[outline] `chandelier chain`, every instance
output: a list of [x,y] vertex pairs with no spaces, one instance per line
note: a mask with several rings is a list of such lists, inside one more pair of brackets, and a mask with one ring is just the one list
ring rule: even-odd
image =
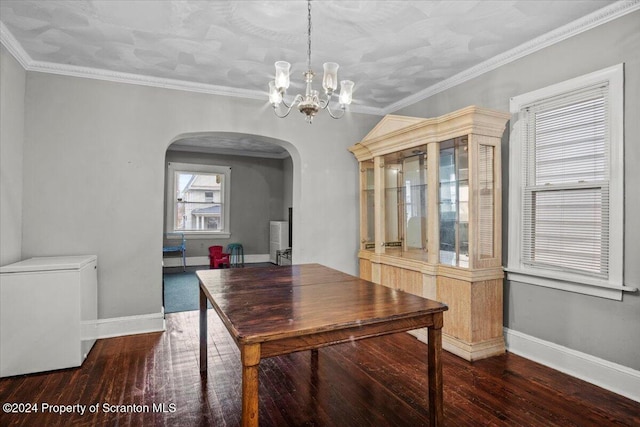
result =
[[311,70],[311,0],[308,0],[308,70]]

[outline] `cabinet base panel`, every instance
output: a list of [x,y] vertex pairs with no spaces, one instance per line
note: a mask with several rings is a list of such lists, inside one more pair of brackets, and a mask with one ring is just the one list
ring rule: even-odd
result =
[[450,336],[443,334],[442,345],[443,349],[460,357],[470,362],[487,358],[505,353],[505,348],[504,337],[501,336],[490,340],[476,343],[467,343]]
[[[490,340],[477,343],[467,343],[443,333],[442,338],[442,348],[447,351],[470,362],[487,358],[505,353],[505,343],[503,337],[498,337]],[[426,344],[428,341],[427,328],[413,330],[407,332]]]

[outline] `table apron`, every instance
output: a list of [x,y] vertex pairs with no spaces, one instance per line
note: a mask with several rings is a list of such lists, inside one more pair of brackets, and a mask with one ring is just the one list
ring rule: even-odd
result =
[[[328,346],[388,334],[408,331],[425,327],[438,327],[438,321],[433,318],[441,318],[442,312],[418,317],[389,320],[383,322],[356,326],[348,328],[325,331],[261,342],[260,358],[265,358]],[[241,347],[249,343],[237,343]]]

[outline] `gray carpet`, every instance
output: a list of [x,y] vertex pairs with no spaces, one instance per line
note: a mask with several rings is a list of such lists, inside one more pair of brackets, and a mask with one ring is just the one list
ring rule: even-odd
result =
[[164,291],[165,313],[170,313],[199,310],[199,284],[195,272],[182,272],[178,273],[164,274]]
[[[179,271],[163,274],[164,288],[164,295],[165,313],[170,313],[199,310],[199,283],[195,271],[201,269],[205,269],[208,267],[188,267],[186,272]],[[254,263],[250,264],[245,264],[245,268],[265,266],[274,266],[270,263]],[[212,308],[210,302],[207,307]]]

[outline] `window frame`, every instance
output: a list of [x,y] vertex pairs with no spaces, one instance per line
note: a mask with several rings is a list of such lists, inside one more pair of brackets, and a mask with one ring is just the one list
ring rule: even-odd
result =
[[[507,279],[511,281],[557,289],[621,301],[623,291],[632,289],[624,286],[623,278],[624,212],[624,64],[618,64],[601,70],[511,98],[510,107],[513,123],[510,137],[509,172],[509,218],[508,222],[509,240]],[[607,278],[598,278],[588,274],[530,266],[523,262],[522,250],[524,226],[523,222],[524,206],[524,184],[521,171],[524,166],[523,151],[527,142],[525,123],[519,122],[521,110],[533,103],[599,84],[608,82],[609,123],[608,160],[609,203],[609,272]]]
[[[188,163],[168,162],[167,167],[166,206],[166,218],[165,231],[168,236],[178,234],[183,234],[192,238],[229,238],[231,235],[230,223],[231,177],[231,167],[227,166]],[[198,174],[218,174],[224,176],[223,180],[221,200],[223,207],[221,212],[222,216],[223,230],[174,230],[177,203],[175,191],[175,185],[176,173],[186,172]]]

